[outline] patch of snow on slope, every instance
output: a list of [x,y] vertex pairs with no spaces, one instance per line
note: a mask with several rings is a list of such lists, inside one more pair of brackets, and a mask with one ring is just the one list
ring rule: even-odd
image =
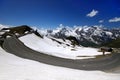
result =
[[50,39],[46,37],[42,38],[44,39],[38,37],[34,34],[30,34],[25,36],[24,36],[20,38],[19,39],[27,46],[34,50],[47,54],[59,57],[73,59],[82,59],[87,57],[77,57],[80,56],[91,56],[89,57],[93,58],[97,55],[102,55],[102,52],[98,52],[98,50],[94,48],[91,48],[77,47],[74,48],[70,46],[64,46],[54,41],[53,41]]
[[110,36],[114,35],[113,34],[113,33],[106,31],[106,34]]
[[42,35],[46,35],[47,33],[47,29],[43,29],[43,28],[40,29],[36,27],[31,27],[36,31],[37,29],[37,33],[38,32]]
[[83,25],[83,30],[84,32],[88,32],[88,30],[92,27],[84,26]]
[[0,24],[0,31],[2,28],[6,28],[7,26]]
[[50,65],[45,64],[38,62],[34,61],[21,58],[6,52],[0,47],[0,80],[119,80],[120,78],[120,74],[111,73],[107,73],[100,71],[90,71],[78,70],[61,67],[58,67]]
[[[0,24],[0,30],[3,28],[7,28],[8,26]],[[4,31],[0,31],[0,35],[4,34],[6,32]]]

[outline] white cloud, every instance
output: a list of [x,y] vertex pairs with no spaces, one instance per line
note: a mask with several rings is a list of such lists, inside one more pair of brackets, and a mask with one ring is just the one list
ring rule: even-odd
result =
[[91,17],[93,17],[98,14],[98,11],[93,9],[91,12],[86,15],[86,16]]
[[103,20],[99,20],[99,23],[103,23],[105,21]]
[[117,17],[110,19],[109,22],[119,22],[120,21],[120,17]]

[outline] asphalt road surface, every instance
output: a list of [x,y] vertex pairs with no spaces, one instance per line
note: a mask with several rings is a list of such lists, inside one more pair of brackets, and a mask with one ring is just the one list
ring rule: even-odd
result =
[[120,65],[120,54],[116,53],[117,54],[112,54],[112,56],[105,56],[101,58],[95,58],[78,60],[66,59],[53,56],[41,53],[33,50],[25,46],[20,40],[15,37],[13,37],[5,39],[3,44],[2,45],[3,49],[7,51],[8,52],[20,57],[32,60],[39,61],[39,62],[51,65],[65,67],[74,69],[87,70],[100,70],[104,71],[105,70],[109,70],[116,67]]

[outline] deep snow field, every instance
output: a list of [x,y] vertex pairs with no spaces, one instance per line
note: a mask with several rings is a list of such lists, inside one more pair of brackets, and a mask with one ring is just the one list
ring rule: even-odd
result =
[[[45,37],[41,38],[37,36],[34,34],[29,34],[25,36],[19,38],[25,45],[34,50],[47,54],[59,57],[73,59],[82,59],[89,58],[93,58],[97,55],[102,55],[102,52],[98,52],[98,49],[94,48],[86,47],[88,48],[84,47],[80,47],[76,46],[74,49],[72,46],[68,46],[64,44],[60,44],[54,41],[49,38],[44,36]],[[64,43],[66,42],[62,41],[61,39],[55,39],[58,40],[60,42]],[[67,40],[66,43],[67,43],[70,44],[69,40],[68,42]],[[108,52],[106,52],[106,54],[111,54]],[[82,57],[85,56],[87,57]]]
[[120,78],[120,74],[116,73],[107,73],[100,71],[90,71],[78,70],[61,67],[58,67],[50,65],[45,64],[35,61],[24,59],[11,54],[6,52],[1,48],[0,49],[0,80],[119,80]]

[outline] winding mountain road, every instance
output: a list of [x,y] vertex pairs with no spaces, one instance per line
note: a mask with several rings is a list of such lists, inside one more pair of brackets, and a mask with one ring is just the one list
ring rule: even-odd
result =
[[20,57],[32,60],[38,61],[43,63],[52,65],[57,66],[65,67],[74,69],[87,70],[102,70],[102,71],[111,69],[116,67],[120,65],[120,54],[114,54],[111,56],[107,56],[100,58],[95,58],[87,59],[79,60],[65,59],[49,55],[38,52],[31,49],[25,46],[20,40],[15,37],[9,37],[11,38],[6,38],[3,43],[2,45],[3,49],[7,51],[8,52]]

